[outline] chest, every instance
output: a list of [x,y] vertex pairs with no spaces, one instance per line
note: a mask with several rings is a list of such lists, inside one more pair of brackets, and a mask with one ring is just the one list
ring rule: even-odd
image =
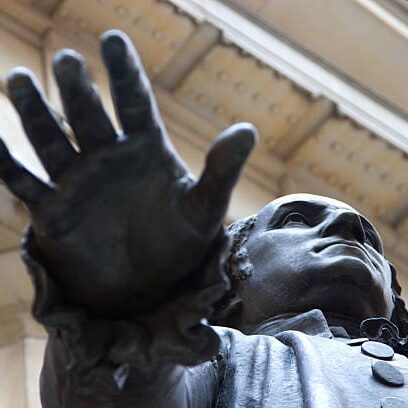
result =
[[[316,336],[308,336],[303,333],[288,331],[276,337],[264,336],[246,336],[230,338],[225,357],[217,408],[262,408],[266,407],[293,408],[334,408],[359,407],[364,408],[381,407],[387,400],[392,402],[399,401],[408,405],[408,359],[396,353],[390,361],[384,361],[374,355],[368,355],[362,351],[361,345],[350,346],[341,342]],[[388,373],[399,373],[404,384],[391,384],[380,377],[388,374],[381,364],[385,364],[385,368],[391,367]],[[379,362],[379,373],[374,373],[373,368]]]

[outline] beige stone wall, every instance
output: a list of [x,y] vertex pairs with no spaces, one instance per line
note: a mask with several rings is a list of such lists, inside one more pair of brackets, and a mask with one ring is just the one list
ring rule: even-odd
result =
[[16,343],[0,347],[0,408],[27,408],[26,388],[25,377],[24,344],[23,340]]
[[25,364],[25,380],[27,404],[25,408],[41,408],[39,392],[39,379],[43,358],[46,341],[45,339],[28,338],[24,340]]
[[26,338],[14,343],[0,346],[0,408],[41,408],[39,393],[39,377],[42,364],[45,343],[45,339]]

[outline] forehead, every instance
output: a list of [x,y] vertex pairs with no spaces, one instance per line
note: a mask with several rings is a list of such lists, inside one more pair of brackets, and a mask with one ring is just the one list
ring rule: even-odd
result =
[[315,210],[334,209],[345,209],[359,214],[357,210],[345,203],[332,198],[310,194],[291,194],[279,198],[273,201],[263,208],[258,214],[258,218],[261,223],[263,219],[271,219],[275,213],[284,208],[310,209],[311,211]]

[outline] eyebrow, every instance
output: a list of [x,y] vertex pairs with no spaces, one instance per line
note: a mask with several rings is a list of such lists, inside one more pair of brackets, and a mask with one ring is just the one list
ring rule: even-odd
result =
[[290,211],[296,210],[304,214],[311,216],[316,217],[323,211],[329,207],[329,206],[321,204],[311,202],[299,201],[294,201],[292,202],[285,203],[278,207],[272,215],[268,223],[268,227],[273,227],[277,224],[279,219],[284,215]]
[[[301,201],[293,201],[291,202],[285,203],[280,206],[276,210],[272,215],[268,223],[268,228],[274,228],[278,223],[281,217],[286,214],[290,211],[296,210],[304,214],[317,218],[319,214],[323,211],[334,207],[330,205],[321,204],[313,202]],[[359,215],[362,225],[364,229],[369,231],[375,236],[378,246],[379,252],[383,254],[383,246],[382,241],[377,231],[371,222],[361,214],[357,213]]]

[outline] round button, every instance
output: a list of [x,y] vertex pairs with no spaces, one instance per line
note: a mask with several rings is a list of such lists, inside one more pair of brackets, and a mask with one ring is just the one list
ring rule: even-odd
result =
[[397,387],[404,386],[404,377],[402,373],[395,367],[388,363],[381,361],[377,361],[372,364],[372,372],[375,379],[380,382],[386,385]]
[[363,343],[361,347],[362,352],[367,355],[373,357],[383,360],[390,360],[393,358],[394,354],[394,350],[389,346],[385,344],[373,341],[368,341],[364,343]]
[[408,402],[405,402],[403,399],[394,397],[387,397],[381,400],[381,408],[408,408]]

